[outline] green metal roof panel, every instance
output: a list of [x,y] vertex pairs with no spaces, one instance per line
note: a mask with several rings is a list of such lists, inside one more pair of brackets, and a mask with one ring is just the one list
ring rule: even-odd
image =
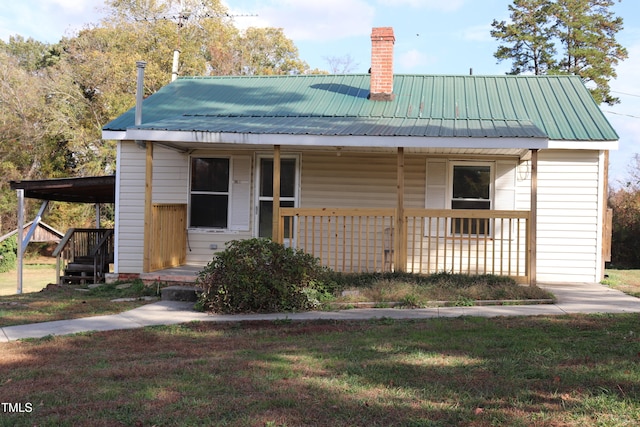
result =
[[[247,76],[180,78],[146,99],[143,105],[143,129],[196,130],[214,132],[256,133],[392,135],[432,136],[507,137],[547,137],[553,140],[613,141],[619,138],[579,78],[575,76],[458,76],[436,75],[395,75],[394,80],[394,100],[389,102],[368,100],[370,75],[307,75],[303,76]],[[134,108],[105,126],[103,130],[125,130],[134,126]]]
[[462,119],[437,119],[369,117],[267,117],[186,116],[163,120],[141,125],[138,129],[170,131],[185,131],[260,134],[324,135],[333,136],[406,136],[439,137],[483,137],[546,138],[546,134],[531,122],[525,121]]

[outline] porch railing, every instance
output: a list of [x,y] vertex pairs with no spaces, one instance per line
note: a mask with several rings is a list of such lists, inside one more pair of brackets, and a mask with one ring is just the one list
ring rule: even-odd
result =
[[405,209],[403,234],[396,233],[396,210],[392,208],[379,209],[280,208],[280,241],[318,257],[323,264],[337,271],[348,272],[379,272],[399,270],[422,274],[441,272],[476,274],[492,274],[510,276],[521,282],[529,281],[530,249],[530,213],[526,211]]

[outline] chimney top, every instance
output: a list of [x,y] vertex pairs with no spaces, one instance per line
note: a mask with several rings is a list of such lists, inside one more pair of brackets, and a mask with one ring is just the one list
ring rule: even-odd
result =
[[395,96],[393,93],[393,46],[395,42],[394,32],[392,27],[378,27],[372,29],[371,38],[372,43],[371,78],[369,99],[375,101],[392,101]]
[[372,30],[371,38],[374,39],[374,38],[378,38],[390,40],[395,43],[395,38],[394,34],[393,27],[373,27]]

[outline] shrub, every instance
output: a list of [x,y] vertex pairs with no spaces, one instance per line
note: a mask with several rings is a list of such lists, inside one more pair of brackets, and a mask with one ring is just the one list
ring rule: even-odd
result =
[[203,289],[200,304],[204,309],[224,313],[273,312],[305,310],[316,308],[330,288],[329,277],[329,270],[321,266],[318,259],[298,250],[291,249],[267,239],[254,239],[230,241],[225,250],[219,253],[199,274],[198,283]]
[[8,272],[16,268],[17,258],[17,239],[15,235],[14,235],[1,242],[0,243],[0,273]]

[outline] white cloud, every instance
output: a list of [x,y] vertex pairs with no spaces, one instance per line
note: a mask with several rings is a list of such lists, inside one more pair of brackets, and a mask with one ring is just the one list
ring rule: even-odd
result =
[[424,8],[438,10],[448,12],[455,11],[461,9],[464,3],[464,0],[378,0],[379,3],[390,6],[409,6],[415,8]]
[[424,69],[429,65],[435,62],[434,59],[416,49],[413,49],[408,51],[399,53],[396,56],[396,61],[401,68],[408,70],[414,70],[418,69],[420,72],[424,72]]
[[462,35],[463,40],[470,41],[474,41],[485,42],[493,40],[490,33],[491,29],[491,25],[479,25],[477,26],[469,27],[463,30]]
[[235,19],[239,26],[245,27],[253,25],[277,27],[284,29],[287,36],[295,40],[311,40],[315,41],[332,40],[355,36],[368,35],[372,26],[375,10],[376,9],[362,0],[325,0],[321,2],[314,0],[275,0],[251,12],[257,14],[259,18],[251,20],[246,18]]
[[54,43],[58,41],[64,36],[75,32],[88,24],[97,22],[99,18],[98,9],[104,7],[104,0],[18,0],[6,2],[0,10],[0,38],[6,40],[11,35],[19,34],[27,38],[31,37],[40,41]]
[[94,7],[104,5],[102,0],[97,1],[95,0],[40,0],[41,7],[47,8],[48,3],[52,9],[59,7],[70,13],[77,14],[84,11],[91,11]]

